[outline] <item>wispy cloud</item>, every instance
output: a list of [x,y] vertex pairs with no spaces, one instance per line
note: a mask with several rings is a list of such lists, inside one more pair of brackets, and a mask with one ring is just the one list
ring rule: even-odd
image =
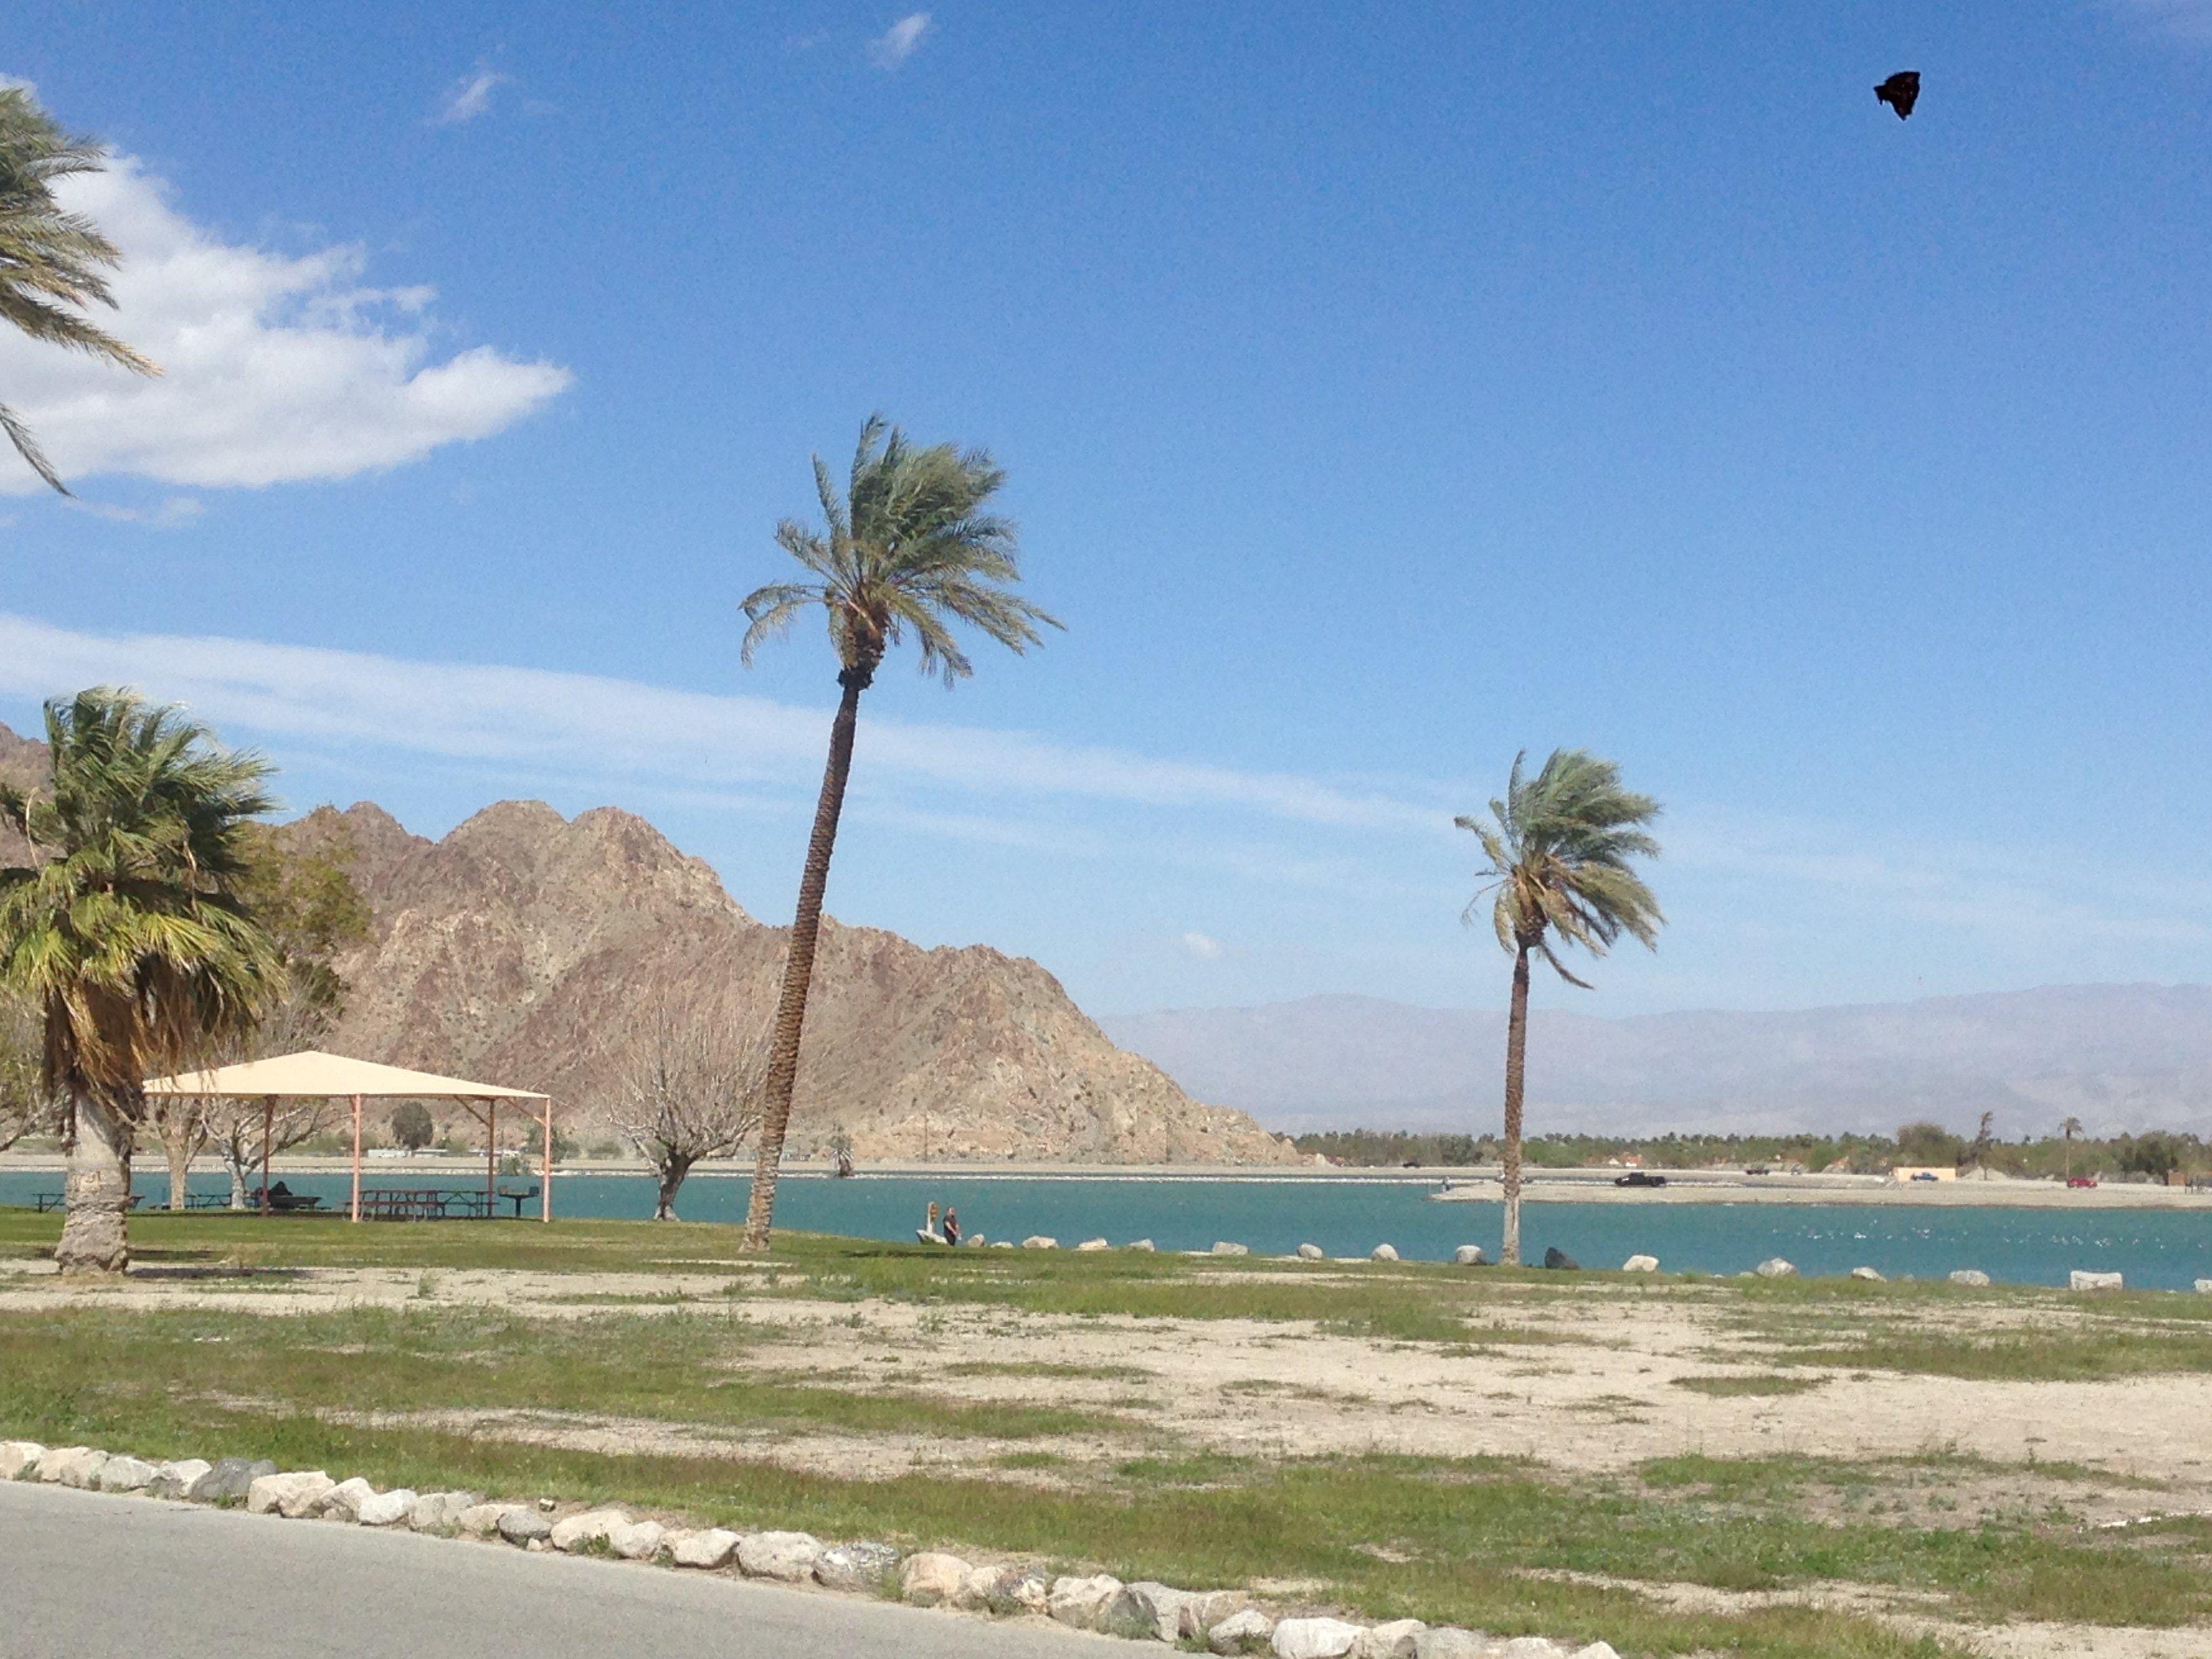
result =
[[482,65],[477,70],[456,82],[449,88],[429,119],[432,125],[457,125],[473,121],[489,111],[495,91],[511,82],[510,76]]
[[1220,959],[1224,953],[1224,947],[1218,940],[1201,932],[1188,931],[1182,935],[1182,944],[1190,956],[1200,960],[1210,962]]
[[[538,768],[599,778],[647,776],[696,787],[764,783],[810,785],[820,768],[827,712],[752,696],[690,692],[627,680],[538,669],[428,663],[373,654],[209,636],[91,635],[0,613],[0,694],[40,698],[99,683],[131,683],[161,698],[185,702],[209,720],[259,735],[321,744],[356,744],[467,762]],[[1310,825],[1447,836],[1449,820],[1434,808],[1296,774],[1252,770],[1058,741],[1033,733],[873,719],[860,742],[870,775],[914,784],[956,786],[969,798],[1056,798],[1238,813]]]
[[931,13],[924,11],[910,14],[900,19],[869,44],[870,58],[880,70],[894,70],[908,60],[918,50],[931,27]]
[[[432,288],[369,286],[362,250],[345,244],[291,255],[223,240],[176,209],[168,185],[128,156],[116,156],[105,172],[63,181],[63,204],[98,222],[125,253],[115,283],[114,331],[164,366],[160,379],[143,379],[0,329],[0,385],[66,477],[118,473],[188,486],[254,488],[281,482],[341,478],[401,465],[448,443],[489,436],[543,406],[570,384],[568,370],[479,346],[440,359],[433,354]],[[0,494],[44,494],[37,477],[0,454]]]

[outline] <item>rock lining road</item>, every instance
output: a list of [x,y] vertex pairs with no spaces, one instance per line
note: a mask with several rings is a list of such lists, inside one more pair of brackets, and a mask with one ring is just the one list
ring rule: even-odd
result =
[[7,1659],[104,1659],[133,1652],[179,1659],[322,1659],[322,1656],[405,1655],[410,1659],[475,1659],[509,1654],[540,1659],[649,1652],[658,1659],[1098,1659],[1107,1638],[761,1584],[333,1524],[278,1521],[243,1513],[19,1483],[0,1483],[0,1653]]

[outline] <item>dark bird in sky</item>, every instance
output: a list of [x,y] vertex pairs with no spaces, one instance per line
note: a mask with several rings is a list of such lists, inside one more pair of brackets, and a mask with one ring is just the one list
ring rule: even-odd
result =
[[1920,74],[1917,71],[1899,71],[1891,75],[1875,88],[1878,100],[1891,106],[1901,121],[1910,117],[1916,104],[1920,87]]

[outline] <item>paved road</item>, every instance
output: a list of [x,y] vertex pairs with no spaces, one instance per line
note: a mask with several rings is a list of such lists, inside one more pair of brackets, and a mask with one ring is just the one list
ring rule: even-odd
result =
[[0,1483],[0,1655],[8,1659],[110,1659],[116,1656],[158,1656],[160,1659],[320,1659],[320,1656],[404,1656],[405,1659],[485,1659],[485,1656],[607,1659],[634,1654],[671,1659],[1110,1659],[1105,1638],[702,1575],[387,1532],[13,1483]]

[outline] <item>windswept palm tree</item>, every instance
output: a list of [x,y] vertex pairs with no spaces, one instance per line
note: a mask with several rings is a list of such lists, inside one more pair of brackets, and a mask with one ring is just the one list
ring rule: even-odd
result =
[[769,1245],[780,1164],[790,1112],[826,882],[851,763],[859,702],[888,651],[912,635],[923,672],[940,674],[948,687],[973,671],[951,629],[963,623],[1018,653],[1041,642],[1039,627],[1062,624],[1009,589],[1019,580],[1017,534],[1012,523],[988,511],[1006,476],[984,452],[941,445],[917,448],[878,415],[864,424],[842,500],[821,458],[812,461],[824,524],[819,528],[786,520],[777,526],[775,542],[809,573],[811,580],[764,585],[742,603],[750,623],[740,655],[749,666],[760,643],[783,633],[802,612],[820,609],[839,663],[840,702],[802,877],[768,1062],[759,1148],[743,1247],[758,1252]]
[[51,784],[32,794],[0,782],[0,818],[31,846],[29,864],[0,870],[0,984],[33,1005],[43,1025],[43,1077],[48,1094],[66,1103],[70,1127],[65,1216],[56,1259],[64,1272],[120,1273],[129,1263],[126,1227],[134,1133],[146,1115],[145,1078],[191,1066],[248,1028],[282,971],[270,937],[239,896],[247,870],[246,825],[273,805],[261,787],[269,768],[259,757],[220,750],[204,727],[127,692],[99,688],[46,707]]
[[[57,180],[103,169],[106,153],[98,143],[67,134],[21,86],[0,88],[0,318],[34,339],[77,349],[143,374],[160,374],[160,368],[134,349],[98,327],[82,313],[94,302],[113,307],[113,298],[103,272],[119,264],[119,252],[86,216],[62,210],[52,193]],[[0,401],[0,428],[22,458],[54,490],[70,493],[14,410]]]
[[1644,829],[1662,810],[1652,798],[1623,789],[1617,764],[1580,750],[1555,750],[1534,778],[1524,777],[1525,753],[1515,759],[1505,798],[1491,801],[1488,819],[1461,815],[1455,823],[1480,837],[1486,862],[1486,880],[1464,916],[1473,922],[1483,896],[1495,890],[1491,915],[1497,939],[1515,958],[1505,1073],[1503,1169],[1504,1230],[1501,1261],[1510,1266],[1519,1262],[1523,1095],[1530,956],[1539,954],[1570,984],[1589,988],[1559,961],[1549,936],[1602,957],[1624,931],[1652,949],[1662,919],[1655,896],[1628,865],[1632,858],[1657,856],[1659,846]]
[[2062,1123],[2061,1129],[2063,1143],[2064,1179],[2071,1181],[2071,1149],[2074,1139],[2083,1133],[2083,1127],[2078,1117],[2069,1115]]

